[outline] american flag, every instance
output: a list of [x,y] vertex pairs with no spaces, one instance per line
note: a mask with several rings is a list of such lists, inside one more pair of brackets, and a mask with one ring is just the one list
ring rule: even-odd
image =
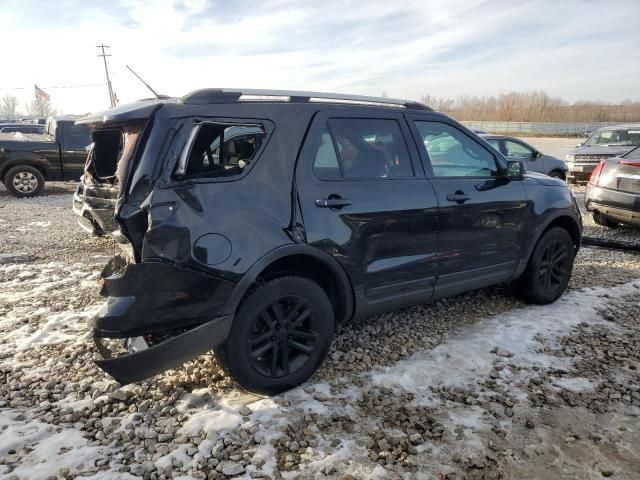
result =
[[50,98],[49,94],[48,94],[36,85],[34,85],[35,89],[35,94],[37,98],[41,98],[45,100],[49,100]]

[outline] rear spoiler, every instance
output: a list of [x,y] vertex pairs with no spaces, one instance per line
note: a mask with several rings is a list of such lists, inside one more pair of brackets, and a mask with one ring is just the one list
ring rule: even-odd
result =
[[152,116],[163,104],[169,102],[177,101],[173,99],[162,100],[152,99],[147,99],[115,107],[78,119],[75,123],[77,125],[86,125],[94,128],[109,123],[116,123],[125,122],[133,120],[143,120]]

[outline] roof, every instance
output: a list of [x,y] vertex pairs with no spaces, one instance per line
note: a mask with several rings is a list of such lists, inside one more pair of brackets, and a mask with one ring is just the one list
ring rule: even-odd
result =
[[626,124],[620,124],[603,127],[597,130],[613,130],[634,129],[640,129],[640,123],[628,123]]
[[375,97],[329,93],[279,90],[234,89],[211,88],[194,91],[178,99],[165,97],[146,99],[108,109],[79,119],[76,124],[96,125],[111,122],[120,122],[147,118],[164,104],[192,106],[201,106],[215,104],[252,103],[259,104],[275,103],[282,104],[286,103],[307,104],[330,104],[384,107],[424,110],[432,110],[427,106],[418,102],[380,97]]

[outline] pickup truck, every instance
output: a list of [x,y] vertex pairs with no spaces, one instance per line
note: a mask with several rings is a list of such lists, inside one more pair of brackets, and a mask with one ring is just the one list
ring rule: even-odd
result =
[[62,181],[78,180],[83,173],[87,152],[86,148],[92,141],[89,127],[74,124],[78,116],[58,116],[47,119],[44,134],[0,133],[0,178],[9,192],[16,197],[31,197],[41,194],[44,188],[45,181]]

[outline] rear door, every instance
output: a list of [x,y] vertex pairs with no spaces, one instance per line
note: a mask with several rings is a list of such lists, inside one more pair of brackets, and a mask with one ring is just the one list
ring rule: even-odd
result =
[[298,162],[296,177],[299,205],[308,244],[322,249],[334,256],[349,273],[357,293],[360,312],[368,313],[422,301],[428,301],[432,294],[437,271],[436,251],[437,237],[437,199],[432,186],[426,178],[405,120],[400,112],[371,110],[376,114],[359,113],[338,108],[319,112],[314,118]]
[[438,295],[447,295],[496,283],[510,279],[524,251],[525,245],[527,220],[530,214],[522,182],[507,179],[503,172],[506,166],[496,153],[461,129],[455,122],[443,116],[424,114],[408,114],[412,127],[427,173],[435,189],[440,206],[440,232],[438,240],[439,275],[436,287]]

